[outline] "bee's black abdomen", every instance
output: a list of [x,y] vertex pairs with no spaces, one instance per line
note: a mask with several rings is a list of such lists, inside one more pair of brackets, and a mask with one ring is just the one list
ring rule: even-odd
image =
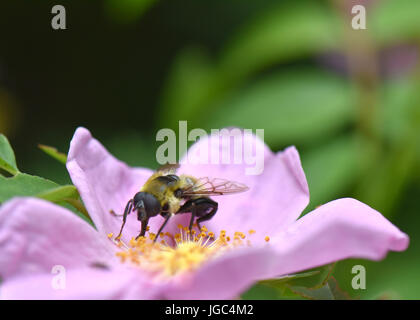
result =
[[205,197],[201,197],[203,198],[200,198],[189,200],[181,207],[177,213],[177,214],[181,213],[192,212],[194,205],[195,215],[198,218],[211,215],[211,217],[215,214],[218,208],[218,203],[209,198]]

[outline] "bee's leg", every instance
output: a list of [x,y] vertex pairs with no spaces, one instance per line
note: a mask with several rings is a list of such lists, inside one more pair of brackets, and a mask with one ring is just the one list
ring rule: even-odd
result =
[[191,217],[189,225],[189,229],[190,235],[192,230],[193,225],[196,215],[196,206],[194,202],[192,202],[191,205]]
[[171,216],[172,215],[168,213],[166,217],[164,222],[158,231],[158,233],[157,233],[155,238],[153,242],[157,242],[156,241],[158,238],[163,229],[169,220],[169,219]]
[[197,209],[197,210],[196,214],[198,218],[196,221],[198,229],[201,231],[201,229],[200,222],[207,221],[211,219],[216,213],[218,209],[218,203],[210,199],[206,198],[201,198],[196,200],[200,200],[200,205]]
[[187,213],[191,213],[191,217],[189,227],[189,233],[191,236],[191,233],[195,217],[196,217],[195,213],[196,211],[194,200],[187,200],[189,201],[185,202],[175,214]]
[[141,230],[139,234],[136,238],[136,240],[141,237],[144,237],[147,230],[147,229],[149,218],[147,218],[143,220],[139,220],[141,221]]
[[121,227],[120,231],[116,239],[118,239],[120,238],[124,227],[126,222],[127,215],[132,211],[133,207],[133,199],[129,200],[125,208],[123,216],[123,223]]
[[199,231],[201,230],[200,222],[210,220],[216,213],[218,208],[218,204],[214,201],[209,198],[203,197],[204,198],[199,198],[187,201],[178,211],[177,214],[180,213],[191,212],[191,218],[189,228],[190,232],[191,232],[194,220],[194,219],[198,218],[196,220]]

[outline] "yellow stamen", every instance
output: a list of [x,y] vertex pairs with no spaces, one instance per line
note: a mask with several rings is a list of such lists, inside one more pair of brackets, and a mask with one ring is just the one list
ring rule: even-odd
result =
[[134,237],[130,239],[129,245],[133,247],[137,244],[137,242]]
[[[227,250],[231,250],[241,246],[251,246],[250,240],[242,241],[245,237],[245,233],[238,231],[234,233],[232,242],[231,236],[227,234],[226,230],[221,230],[219,237],[216,237],[214,232],[208,231],[207,227],[202,227],[200,232],[192,231],[181,225],[177,225],[180,232],[173,235],[170,232],[160,233],[160,241],[155,243],[156,234],[149,232],[147,237],[131,238],[128,244],[114,239],[114,243],[121,249],[116,254],[120,259],[122,263],[130,263],[136,266],[156,277],[170,277],[197,269],[203,263],[221,254]],[[172,241],[166,242],[164,238],[167,235]],[[112,234],[108,235],[112,240]]]
[[149,233],[149,236],[150,240],[155,240],[156,236],[157,235],[153,233]]

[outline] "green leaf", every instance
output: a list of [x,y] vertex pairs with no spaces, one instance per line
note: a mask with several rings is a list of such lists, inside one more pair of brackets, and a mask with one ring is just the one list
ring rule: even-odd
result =
[[58,205],[67,209],[71,211],[88,223],[95,228],[95,226],[93,222],[87,212],[84,206],[80,200],[70,199],[65,200],[67,201],[62,201],[55,203]]
[[7,138],[2,134],[0,134],[0,169],[2,169],[13,175],[17,174],[19,171],[17,167],[14,153],[12,148]]
[[302,155],[302,163],[308,182],[309,188],[311,191],[311,203],[305,211],[308,212],[318,206],[334,199],[339,195],[346,191],[357,179],[360,175],[360,168],[359,157],[361,153],[358,142],[353,136],[342,136],[334,139],[330,142],[307,152]]
[[283,276],[281,277],[264,280],[263,280],[258,283],[265,285],[278,288],[286,283],[296,279],[310,277],[321,274],[319,270],[315,270],[313,271],[305,272],[297,274]]
[[213,62],[200,50],[187,50],[182,52],[176,60],[164,91],[160,117],[160,126],[175,128],[178,120],[189,120],[193,126],[204,127],[199,121],[206,121],[202,114],[210,108],[215,109],[234,88],[238,88],[246,78],[272,64],[315,53],[339,46],[340,35],[338,26],[339,20],[329,7],[312,1],[305,1],[305,4],[292,4],[269,7],[268,10],[239,32],[223,52],[219,61]]
[[[71,210],[88,222],[93,225],[85,208],[80,199],[79,193],[75,187],[71,185],[61,186],[54,182],[47,179],[19,172],[16,166],[15,157],[13,151],[4,135],[0,135],[0,167],[15,176],[8,178],[0,175],[0,204],[14,197],[37,197],[57,204]],[[39,147],[48,154],[63,163],[66,163],[66,155],[59,152],[54,148],[47,146],[40,145]]]
[[160,119],[162,125],[172,128],[177,128],[179,120],[185,120],[189,119],[206,105],[212,99],[219,89],[218,82],[214,80],[216,75],[214,68],[206,54],[202,50],[190,48],[180,53],[174,63],[174,64],[162,96]]
[[305,272],[291,275],[288,275],[276,278],[264,280],[259,282],[260,284],[277,289],[279,293],[282,297],[288,297],[293,296],[299,293],[300,296],[304,296],[303,295],[302,291],[311,290],[316,293],[318,288],[320,289],[327,285],[332,273],[335,264],[328,265],[312,269]]
[[67,155],[58,151],[57,149],[53,147],[40,144],[38,147],[47,154],[60,162],[64,164],[66,164],[67,160]]
[[393,144],[398,144],[406,136],[413,133],[413,127],[416,131],[415,134],[418,134],[418,130],[420,126],[420,116],[418,113],[418,106],[420,102],[420,79],[417,77],[409,77],[386,82],[382,85],[380,92],[381,96],[380,102],[382,106],[383,123],[379,123],[378,128],[381,134]]
[[62,201],[68,199],[75,199],[75,200],[79,199],[79,194],[75,186],[71,185],[67,185],[65,186],[60,186],[40,193],[36,195],[37,197],[53,202],[57,202]]
[[40,193],[35,196],[59,204],[65,202],[71,205],[86,217],[86,218],[90,219],[87,211],[83,204],[80,200],[80,196],[76,187],[72,185],[68,185],[64,186],[60,186]]
[[252,129],[264,128],[264,140],[272,147],[305,142],[310,142],[323,136],[329,136],[350,122],[355,115],[352,103],[353,93],[348,82],[337,76],[312,69],[304,69],[285,73],[275,74],[245,88],[225,101],[202,121],[201,125],[206,129],[230,126],[237,126]]
[[334,300],[334,296],[328,283],[326,284],[320,288],[314,289],[309,289],[305,287],[293,286],[289,287],[292,292],[304,298],[312,300]]
[[300,285],[295,283],[287,284],[288,288],[295,294],[307,299],[316,300],[349,300],[352,298],[339,287],[338,283],[335,278],[331,275],[332,269],[334,265],[330,265],[328,271],[328,265],[325,269],[326,272],[328,272],[326,277],[320,284],[313,287],[310,287],[306,285]]
[[105,10],[108,15],[115,20],[125,23],[129,23],[134,21],[140,18],[157,0],[105,0]]
[[416,77],[408,77],[404,79],[393,80],[385,83],[380,90],[382,107],[381,118],[377,125],[379,133],[384,141],[384,148],[377,150],[376,154],[371,154],[366,173],[356,192],[357,198],[378,210],[388,218],[397,213],[394,209],[412,181],[417,181],[413,173],[419,162],[420,138],[420,117],[418,106],[420,102],[420,80]]
[[58,188],[58,184],[49,180],[43,178],[22,173],[17,173],[14,177],[8,178],[0,176],[0,203],[2,203],[13,197],[18,196],[35,196],[38,194],[54,188]]
[[272,287],[258,283],[242,294],[241,295],[241,299],[246,300],[277,300],[282,297],[279,294],[279,290],[278,290],[274,287]]
[[378,210],[385,216],[389,218],[395,213],[394,209],[413,177],[412,172],[418,162],[416,151],[416,147],[418,144],[418,137],[411,136],[406,139],[402,140],[399,144],[394,146],[391,150],[378,159],[369,172],[367,172],[365,178],[361,183],[357,191],[357,198]]
[[396,42],[400,43],[407,40],[416,39],[420,36],[420,1],[416,0],[389,0],[387,1],[380,1],[372,8],[371,13],[368,12],[368,23],[367,27],[372,33],[374,38],[381,44],[387,44],[392,42]]
[[336,280],[332,276],[332,272],[334,268],[335,264],[332,264],[316,268],[311,271],[289,276],[261,281],[260,284],[268,285],[268,286],[276,288],[282,298],[293,298],[297,296],[307,299],[316,300],[331,300],[335,299],[344,300],[350,299],[350,297],[347,293],[340,289]]
[[323,287],[327,283],[331,276],[334,269],[335,264],[330,264],[324,266],[318,267],[306,272],[307,273],[313,273],[313,275],[308,277],[298,277],[293,279],[289,281],[289,285],[300,287],[304,287],[314,289]]
[[280,4],[269,8],[239,32],[225,51],[220,67],[230,74],[240,77],[262,69],[273,64],[298,58],[338,47],[340,43],[340,23],[338,17],[329,7],[315,1],[301,1],[294,3]]
[[84,206],[80,201],[78,192],[74,186],[60,186],[54,182],[43,178],[22,173],[18,173],[13,177],[7,178],[0,175],[0,204],[14,197],[36,197],[53,202],[74,212],[86,221],[93,225]]
[[135,132],[126,131],[124,132],[119,132],[118,135],[114,135],[106,138],[103,143],[107,145],[109,152],[129,165],[134,167],[138,166],[152,168],[156,167],[157,165],[155,153],[156,149],[160,144],[160,142],[156,141],[155,137],[149,136],[144,136]]
[[332,275],[328,281],[328,285],[335,300],[351,300],[351,298],[348,293],[344,291],[340,288],[336,279],[335,279]]

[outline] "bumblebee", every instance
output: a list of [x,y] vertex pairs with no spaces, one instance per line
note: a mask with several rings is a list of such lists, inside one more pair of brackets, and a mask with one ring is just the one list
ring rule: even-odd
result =
[[141,223],[141,230],[136,239],[145,235],[150,218],[160,215],[165,219],[158,231],[155,237],[154,241],[156,241],[167,223],[172,216],[185,213],[191,213],[189,227],[190,233],[195,220],[199,229],[201,229],[200,223],[211,219],[216,213],[218,209],[218,203],[209,198],[212,196],[218,196],[232,194],[246,191],[249,187],[240,183],[218,178],[212,179],[207,177],[203,178],[198,178],[184,174],[176,175],[176,169],[180,166],[176,165],[169,165],[161,168],[148,179],[139,192],[135,194],[133,198],[129,200],[124,210],[122,226],[116,239],[120,238],[126,221],[127,215],[137,210],[137,218]]

